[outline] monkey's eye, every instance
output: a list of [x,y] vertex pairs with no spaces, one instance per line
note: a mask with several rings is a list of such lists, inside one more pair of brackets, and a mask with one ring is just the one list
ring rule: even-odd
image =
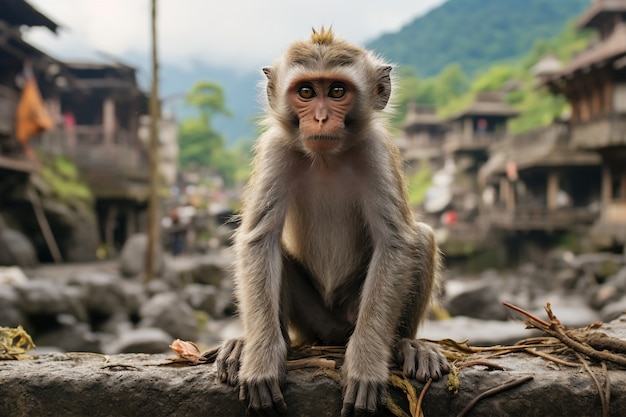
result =
[[310,84],[303,84],[298,87],[297,92],[300,97],[304,99],[310,99],[316,96],[315,90],[313,88]]
[[337,99],[344,97],[347,92],[347,89],[345,85],[341,83],[336,83],[331,85],[328,95],[330,98]]

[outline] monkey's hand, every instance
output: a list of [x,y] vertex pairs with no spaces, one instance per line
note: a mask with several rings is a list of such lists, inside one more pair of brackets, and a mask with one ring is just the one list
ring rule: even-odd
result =
[[430,378],[436,381],[449,372],[449,365],[447,359],[443,355],[435,344],[422,340],[406,339],[399,340],[396,353],[396,360],[399,366],[401,366],[406,377],[410,378],[414,378],[421,382],[425,382]]
[[286,412],[286,406],[280,386],[281,377],[284,377],[284,371],[279,371],[276,377],[257,378],[259,377],[250,378],[240,377],[239,372],[243,357],[244,338],[236,338],[224,342],[218,351],[216,362],[217,376],[219,380],[232,386],[239,386],[239,398],[248,405],[249,412],[259,413],[262,412],[268,415],[273,415],[277,412],[283,414]]
[[[367,349],[358,349],[358,345],[354,339],[348,344],[344,364],[342,368],[343,394],[343,403],[341,417],[358,416],[373,416],[380,407],[386,406],[387,398],[387,385],[389,373],[388,364],[383,355],[376,355],[366,354]],[[377,360],[366,359],[372,357]]]
[[282,392],[280,388],[280,377],[274,378],[262,378],[250,380],[242,380],[240,384],[239,399],[248,404],[248,413],[252,412],[263,415],[276,415],[276,413],[283,415],[286,413],[287,409]]
[[387,380],[381,381],[369,381],[352,378],[349,378],[344,384],[344,396],[341,417],[358,416],[371,416],[375,414],[378,408],[386,406],[387,400]]
[[238,378],[244,343],[244,338],[237,338],[225,341],[219,348],[216,360],[216,366],[217,376],[219,380],[232,386],[236,386],[238,382]]

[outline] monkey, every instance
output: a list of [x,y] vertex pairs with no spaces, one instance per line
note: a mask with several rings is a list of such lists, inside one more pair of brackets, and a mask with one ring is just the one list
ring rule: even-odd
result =
[[335,37],[333,29],[314,30],[309,40],[295,41],[272,66],[262,69],[266,77],[267,114],[263,124],[264,129],[256,143],[251,176],[244,190],[240,223],[233,240],[235,293],[245,336],[225,341],[218,350],[216,365],[218,380],[239,387],[239,396],[253,413],[285,414],[287,407],[280,387],[286,376],[285,365],[288,349],[296,344],[346,345],[345,360],[341,368],[343,399],[341,416],[373,414],[386,404],[389,364],[399,364],[406,376],[422,381],[437,380],[449,370],[447,361],[435,345],[414,338],[438,284],[440,256],[431,227],[416,221],[408,200],[399,152],[390,133],[388,104],[392,93],[392,67],[372,52]]

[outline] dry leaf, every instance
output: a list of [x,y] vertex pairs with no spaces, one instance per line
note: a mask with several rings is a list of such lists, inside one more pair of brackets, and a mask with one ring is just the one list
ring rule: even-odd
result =
[[206,361],[206,360],[202,355],[198,347],[195,343],[176,339],[172,343],[169,347],[174,352],[182,359],[195,364]]

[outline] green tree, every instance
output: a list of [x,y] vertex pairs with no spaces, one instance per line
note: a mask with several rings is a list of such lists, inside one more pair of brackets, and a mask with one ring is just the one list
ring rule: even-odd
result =
[[194,165],[210,167],[223,176],[226,181],[232,180],[232,173],[228,166],[229,159],[226,155],[225,144],[223,136],[213,128],[212,123],[213,116],[220,114],[230,116],[230,111],[226,108],[224,94],[220,85],[207,81],[200,81],[194,85],[185,98],[186,104],[195,107],[198,113],[197,117],[183,120],[179,126],[179,162],[183,169]]
[[458,63],[454,63],[445,67],[440,74],[433,78],[435,98],[435,104],[440,107],[457,97],[462,95],[467,92],[470,84],[469,80]]

